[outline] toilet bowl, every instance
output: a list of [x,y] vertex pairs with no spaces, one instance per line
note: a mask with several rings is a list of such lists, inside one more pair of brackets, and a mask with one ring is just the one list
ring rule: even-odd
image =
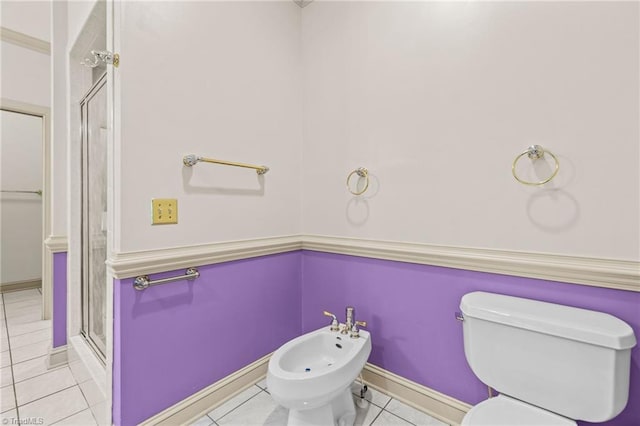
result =
[[563,426],[576,425],[575,419],[596,423],[612,419],[624,409],[628,401],[631,353],[636,341],[632,328],[622,320],[605,313],[510,296],[481,292],[473,292],[463,296],[460,306],[462,314],[465,357],[474,374],[484,383],[498,391],[500,395],[477,404],[464,417],[462,425],[510,426],[523,425],[552,425]]
[[362,329],[358,338],[352,338],[347,334],[331,331],[328,326],[290,340],[273,353],[269,363],[267,377],[267,388],[275,401],[289,410],[288,425],[337,425],[341,426],[352,425],[355,419],[355,408],[350,387],[363,368],[371,351],[370,334]]

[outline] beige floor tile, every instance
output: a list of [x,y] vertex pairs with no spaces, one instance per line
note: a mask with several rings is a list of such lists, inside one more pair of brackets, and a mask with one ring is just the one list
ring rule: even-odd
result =
[[13,316],[6,318],[6,322],[9,328],[15,325],[29,323],[42,320],[42,314],[39,312],[33,312]]
[[210,426],[214,424],[213,420],[207,416],[204,416],[202,417],[190,425],[188,426]]
[[20,300],[10,303],[5,303],[4,311],[8,315],[20,314],[20,313],[33,308],[37,308],[42,306],[42,300],[39,298],[32,298],[30,299]]
[[45,373],[49,372],[46,364],[47,356],[44,356],[36,358],[13,365],[14,381],[17,383]]
[[1,388],[0,389],[0,412],[3,412],[14,409],[16,406],[15,396],[14,393],[13,386],[6,386]]
[[13,378],[11,365],[6,367],[0,369],[0,387],[8,386],[13,384]]
[[0,414],[0,423],[8,425],[13,425],[18,424],[18,417],[16,409],[12,409],[4,412]]
[[[370,402],[380,407],[383,407],[390,401],[391,397],[369,386],[366,394],[365,395],[365,399]],[[351,392],[359,399],[361,387],[360,382],[353,382],[351,388]]]
[[283,407],[276,404],[270,395],[263,391],[261,392],[215,422],[220,426],[227,425],[231,426],[244,425],[265,425],[282,426],[286,425],[288,416],[288,410]]
[[60,369],[51,371],[41,375],[15,384],[15,389],[17,401],[19,407],[41,398],[59,391],[77,385],[69,368],[65,367]]
[[387,411],[411,423],[419,425],[440,426],[445,426],[446,424],[432,417],[397,400],[393,399],[383,408]]
[[9,320],[18,317],[28,315],[42,315],[42,304],[33,302],[32,304],[23,306],[20,302],[9,306],[6,311],[6,318]]
[[19,407],[20,415],[21,418],[43,418],[44,424],[49,425],[78,413],[88,408],[85,399],[77,386],[75,386],[64,390]]
[[50,343],[48,340],[39,342],[27,345],[17,348],[11,350],[12,360],[14,364],[20,363],[28,360],[43,356],[48,354]]
[[235,396],[230,399],[218,407],[206,414],[215,421],[216,421],[242,404],[263,390],[256,386],[252,386]]
[[11,365],[11,358],[10,353],[8,350],[0,353],[0,368],[3,368]]
[[97,426],[97,424],[90,409],[86,409],[78,413],[59,421],[54,424],[57,426]]
[[28,323],[13,325],[8,326],[8,333],[9,337],[12,337],[48,328],[51,328],[51,320],[37,321]]
[[374,426],[412,426],[413,424],[409,422],[386,411],[382,411],[372,424]]
[[32,332],[23,334],[16,336],[10,338],[11,348],[14,349],[31,344],[40,342],[45,341],[51,341],[51,329],[45,327],[44,329]]
[[35,289],[29,289],[27,290],[22,290],[3,293],[3,298],[5,305],[8,304],[14,303],[18,301],[28,300],[33,299],[41,299],[42,295]]

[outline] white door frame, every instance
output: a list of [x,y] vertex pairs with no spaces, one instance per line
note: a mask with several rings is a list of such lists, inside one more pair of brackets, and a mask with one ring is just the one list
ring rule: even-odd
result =
[[42,118],[42,143],[43,161],[42,168],[43,172],[42,195],[42,227],[43,231],[42,240],[42,290],[43,298],[42,303],[43,307],[42,314],[42,319],[46,320],[51,319],[52,315],[53,283],[53,254],[47,247],[45,241],[51,237],[51,186],[52,174],[50,138],[51,129],[50,112],[50,108],[38,105],[26,103],[4,98],[0,98],[0,109],[8,111],[36,116]]

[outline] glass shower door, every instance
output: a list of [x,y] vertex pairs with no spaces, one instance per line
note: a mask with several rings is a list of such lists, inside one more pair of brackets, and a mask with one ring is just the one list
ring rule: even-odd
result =
[[103,75],[95,84],[81,103],[82,131],[82,277],[82,334],[101,359],[105,360],[106,346],[105,316],[106,312],[106,267],[105,263],[107,256],[107,118],[106,75]]

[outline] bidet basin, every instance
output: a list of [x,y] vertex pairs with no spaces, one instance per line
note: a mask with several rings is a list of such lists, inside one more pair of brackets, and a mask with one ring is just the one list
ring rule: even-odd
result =
[[291,340],[275,351],[269,362],[267,378],[267,386],[272,396],[277,403],[291,410],[304,410],[316,408],[329,403],[340,392],[349,387],[359,374],[367,360],[371,351],[370,334],[366,331],[360,331],[360,338],[354,338],[332,331],[327,326]]

